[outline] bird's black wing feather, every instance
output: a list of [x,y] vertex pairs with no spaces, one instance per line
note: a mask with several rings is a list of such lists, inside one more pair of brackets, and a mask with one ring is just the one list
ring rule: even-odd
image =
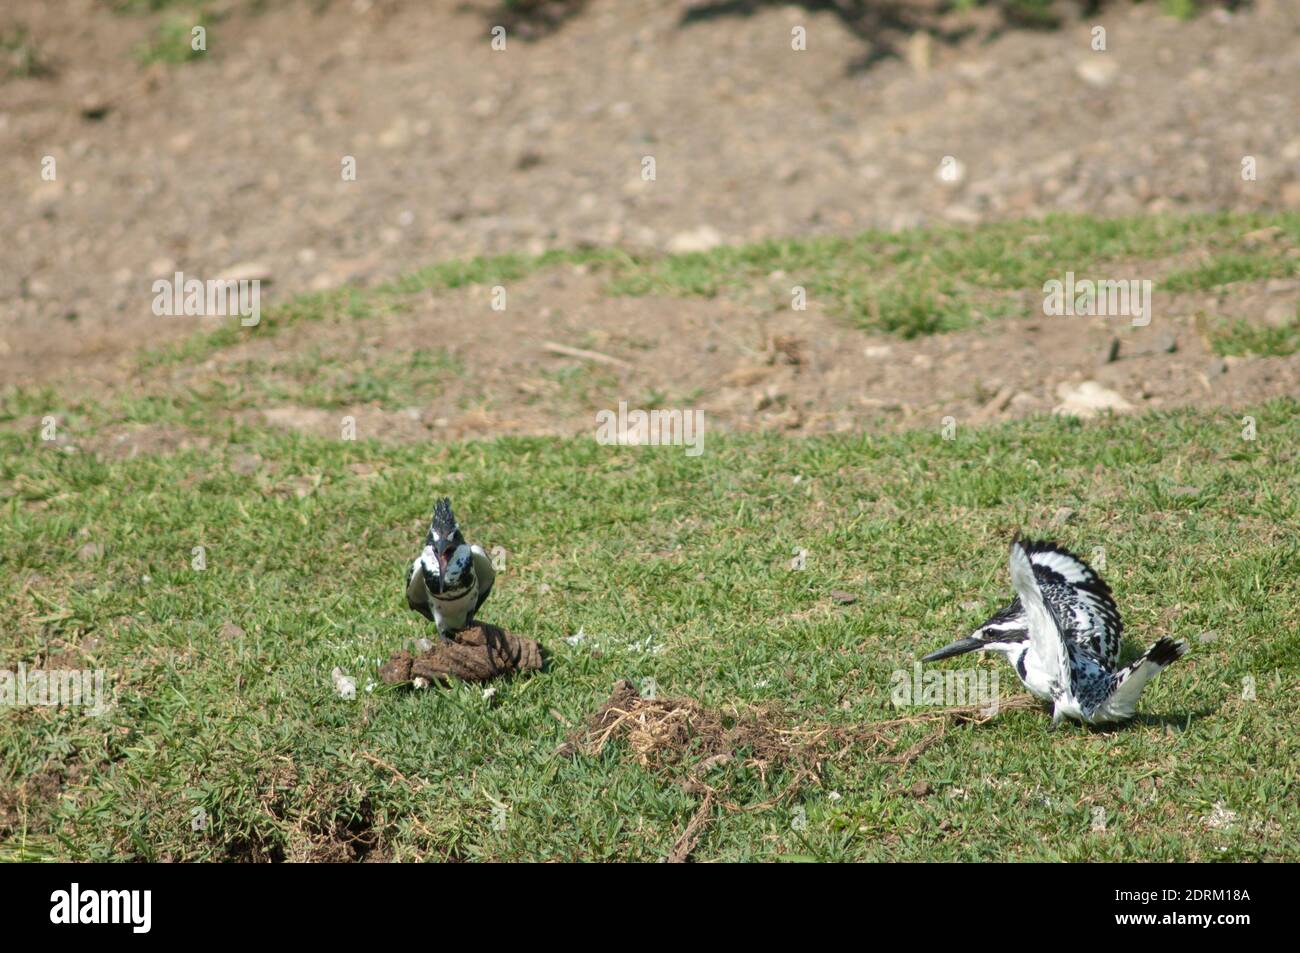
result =
[[473,618],[486,601],[492,589],[495,579],[495,570],[490,559],[482,548],[478,546],[472,546],[471,548],[476,580],[479,589],[477,602],[469,617]]

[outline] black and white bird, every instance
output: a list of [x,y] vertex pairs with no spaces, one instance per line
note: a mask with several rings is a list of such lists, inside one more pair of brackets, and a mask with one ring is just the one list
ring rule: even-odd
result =
[[1123,668],[1118,667],[1123,624],[1109,587],[1081,558],[1052,542],[1014,540],[1010,546],[1009,568],[1016,598],[967,637],[923,657],[922,661],[931,662],[977,650],[997,652],[1006,657],[1031,695],[1053,704],[1053,724],[1067,716],[1092,725],[1131,719],[1144,686],[1161,670],[1187,653],[1188,643],[1162,637],[1138,659]]
[[491,591],[496,576],[492,562],[480,546],[467,544],[456,521],[448,497],[437,501],[422,552],[407,571],[406,594],[409,607],[434,622],[444,642],[453,633],[470,625]]

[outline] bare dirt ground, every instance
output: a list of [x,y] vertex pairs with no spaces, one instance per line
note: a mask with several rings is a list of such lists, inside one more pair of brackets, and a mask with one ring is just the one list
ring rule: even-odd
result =
[[[514,35],[503,53],[489,48],[492,5],[390,2],[274,3],[258,14],[232,1],[209,29],[209,53],[193,64],[142,66],[133,53],[159,18],[120,15],[98,0],[11,0],[0,15],[0,27],[24,26],[48,74],[0,79],[0,230],[8,237],[0,265],[0,384],[121,379],[136,348],[193,333],[193,319],[153,316],[151,283],[178,270],[208,279],[239,270],[268,278],[271,296],[389,277],[450,257],[595,244],[668,251],[758,238],[995,219],[1064,210],[1106,215],[1169,210],[1300,208],[1300,7],[1276,0],[1179,23],[1149,5],[1119,5],[1053,32],[977,29],[961,40],[903,40],[899,56],[884,56],[832,10],[765,5],[706,8],[601,0],[529,43]],[[1213,363],[1190,323],[1200,301],[1174,301],[1174,353],[1101,322],[1086,331],[1027,321],[913,342],[873,340],[814,309],[780,318],[741,302],[603,298],[588,277],[566,273],[529,279],[512,299],[511,314],[553,315],[482,336],[483,324],[503,323],[462,292],[412,318],[473,362],[478,376],[502,375],[477,408],[418,407],[411,432],[568,431],[576,422],[530,412],[557,358],[540,347],[570,330],[613,345],[636,338],[636,368],[617,370],[618,383],[695,396],[698,405],[740,428],[845,429],[866,415],[919,424],[952,405],[988,417],[1050,409],[1062,381],[1098,378],[1136,404],[1224,403],[1296,390],[1295,357]],[[311,330],[397,348],[405,327]],[[1297,297],[1295,286],[1246,289],[1260,309]],[[1099,368],[1099,353],[1120,332],[1126,357]],[[1107,27],[1107,53],[1088,47],[1094,21]],[[944,155],[960,163],[955,184],[935,175]],[[791,27],[806,26],[808,50],[791,51]],[[1244,155],[1257,157],[1258,180],[1241,180]],[[357,181],[342,181],[342,157],[357,157]],[[45,155],[57,159],[57,180],[40,178]],[[657,161],[656,181],[640,178],[645,155]],[[297,336],[250,348],[300,346]]]
[[[1295,309],[1294,282],[1254,282],[1222,310],[1215,294],[1167,295],[1149,327],[1133,327],[1128,318],[1007,318],[955,333],[908,339],[864,334],[813,301],[806,311],[790,311],[778,289],[762,304],[759,289],[742,299],[609,298],[600,276],[567,265],[513,284],[509,311],[493,313],[487,288],[471,287],[420,298],[410,310],[360,320],[324,320],[221,350],[198,364],[163,365],[142,374],[130,385],[137,396],[219,389],[231,399],[220,412],[243,422],[336,437],[346,417],[354,423],[357,437],[390,442],[434,442],[486,434],[579,435],[593,432],[595,409],[614,409],[620,396],[632,407],[688,407],[705,411],[709,428],[794,434],[943,427],[946,417],[963,427],[1053,411],[1089,380],[1123,398],[1129,412],[1196,406],[1240,407],[1300,390],[1300,356],[1219,358],[1208,347],[1199,315],[1260,312],[1278,306]],[[175,428],[123,426],[102,434],[78,436],[75,422],[70,431],[83,448],[111,458],[201,445],[204,438]],[[337,381],[391,378],[386,398],[339,403]],[[414,372],[402,362],[412,341],[436,340],[445,368]],[[551,344],[589,349],[615,364],[575,358],[550,349]],[[19,425],[40,427],[36,417]]]

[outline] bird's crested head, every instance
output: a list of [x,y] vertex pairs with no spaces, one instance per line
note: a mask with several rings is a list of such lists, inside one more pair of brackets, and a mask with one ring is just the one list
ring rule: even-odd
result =
[[436,502],[431,520],[429,532],[429,541],[446,540],[459,533],[459,528],[448,497],[443,497]]
[[454,588],[460,577],[472,567],[471,554],[455,518],[449,498],[444,497],[436,502],[425,546],[432,548],[437,559],[444,586]]

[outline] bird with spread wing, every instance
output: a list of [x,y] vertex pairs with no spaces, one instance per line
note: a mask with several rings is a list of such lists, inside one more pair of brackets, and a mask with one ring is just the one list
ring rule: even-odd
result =
[[1144,686],[1160,671],[1185,654],[1189,644],[1162,637],[1135,661],[1121,668],[1119,662],[1123,623],[1109,587],[1084,560],[1053,542],[1016,540],[1010,546],[1009,567],[1016,598],[967,637],[922,657],[927,663],[974,651],[992,651],[1005,656],[1030,694],[1053,704],[1053,724],[1066,716],[1092,725],[1131,719]]

